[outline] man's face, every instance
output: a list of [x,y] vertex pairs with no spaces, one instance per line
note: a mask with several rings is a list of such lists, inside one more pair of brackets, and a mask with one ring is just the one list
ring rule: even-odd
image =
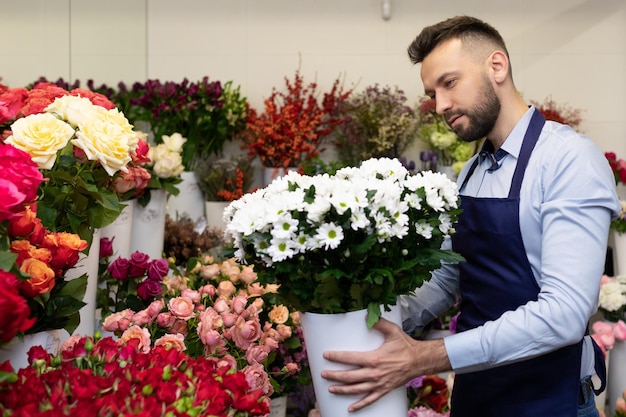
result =
[[500,109],[500,101],[488,77],[485,66],[478,62],[465,52],[460,39],[453,39],[443,43],[434,49],[424,60],[422,64],[421,74],[426,94],[435,99],[437,113],[442,114],[446,121],[462,140],[469,142],[484,138],[491,132],[497,120]]

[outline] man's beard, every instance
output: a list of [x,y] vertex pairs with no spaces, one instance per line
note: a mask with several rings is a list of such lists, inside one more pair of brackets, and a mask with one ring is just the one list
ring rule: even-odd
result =
[[483,83],[481,87],[483,100],[482,102],[476,105],[473,111],[457,110],[444,113],[445,120],[449,120],[453,116],[463,114],[469,119],[466,127],[459,125],[453,129],[460,139],[466,142],[470,142],[479,140],[485,137],[492,131],[500,112],[501,103],[489,81],[486,77],[483,77]]

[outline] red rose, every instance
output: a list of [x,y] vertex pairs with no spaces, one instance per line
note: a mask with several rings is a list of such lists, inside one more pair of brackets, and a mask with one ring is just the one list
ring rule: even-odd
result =
[[36,223],[41,223],[40,219],[36,217],[36,213],[31,210],[28,206],[24,211],[18,213],[10,220],[8,228],[8,232],[9,236],[14,237],[18,237],[27,238],[34,232]]
[[137,289],[137,294],[142,300],[147,301],[152,299],[157,296],[161,294],[162,290],[161,284],[157,281],[151,280],[152,279],[147,279],[138,284]]
[[19,295],[18,289],[19,281],[15,275],[0,269],[0,298],[2,301],[0,304],[0,323],[3,323],[0,327],[0,342],[9,342],[19,332],[24,332],[31,328],[37,321],[33,318],[29,318],[31,312],[28,306],[26,299]]
[[116,108],[116,105],[112,102],[103,94],[80,88],[76,88],[70,91],[70,95],[76,96],[83,97],[88,99],[94,104],[109,110]]
[[0,125],[1,125],[14,120],[18,117],[28,95],[28,90],[19,86],[18,88],[7,89],[0,94]]
[[149,144],[144,140],[140,139],[134,153],[131,153],[132,162],[135,164],[142,164],[150,162],[151,160],[148,155],[150,148]]
[[26,205],[33,203],[37,197],[37,190],[40,184],[43,180],[43,176],[38,167],[32,160],[29,154],[7,144],[0,144],[0,172],[2,172],[2,177],[0,181],[0,222],[1,221],[11,218],[14,214],[22,211]]

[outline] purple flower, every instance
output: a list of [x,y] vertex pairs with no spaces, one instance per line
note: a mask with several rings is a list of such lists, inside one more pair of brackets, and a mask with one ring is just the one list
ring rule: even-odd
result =
[[137,278],[142,276],[146,273],[150,259],[149,255],[138,251],[135,251],[131,256],[129,260],[129,269],[128,273],[130,278]]
[[169,271],[169,265],[167,259],[162,258],[160,259],[156,259],[149,263],[147,271],[148,278],[159,282],[163,280],[163,277],[167,275]]
[[159,281],[151,280],[151,279],[147,279],[138,284],[137,290],[137,296],[144,301],[148,301],[161,294],[162,290],[162,287]]
[[111,263],[107,269],[113,278],[117,280],[123,281],[128,279],[128,272],[130,264],[128,259],[122,258],[117,258]]

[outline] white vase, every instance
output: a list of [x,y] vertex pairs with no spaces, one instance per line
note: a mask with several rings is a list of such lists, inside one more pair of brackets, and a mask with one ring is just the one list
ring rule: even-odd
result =
[[612,231],[612,234],[614,246],[614,270],[614,276],[626,274],[626,233],[619,233],[615,231]]
[[182,182],[176,186],[180,191],[178,195],[169,195],[167,202],[167,212],[171,218],[176,220],[185,217],[190,219],[195,222],[200,218],[204,216],[205,202],[204,194],[200,188],[195,173],[190,171],[186,171],[181,174]]
[[67,280],[78,278],[86,274],[87,276],[87,285],[85,295],[82,301],[87,304],[80,309],[80,323],[73,333],[77,335],[93,336],[95,331],[96,303],[96,298],[98,283],[99,253],[101,233],[101,229],[94,229],[92,245],[90,246],[88,256],[81,252],[77,264],[66,272],[65,277]]
[[131,246],[131,254],[137,251],[147,254],[152,259],[157,259],[162,258],[163,254],[165,225],[166,207],[166,193],[164,189],[150,190],[151,195],[150,200],[145,207],[138,203],[133,211]]
[[[322,357],[323,351],[334,350],[369,351],[378,348],[384,341],[384,336],[375,329],[368,329],[366,323],[367,309],[354,312],[335,314],[301,313],[301,320],[318,408],[322,417],[406,417],[408,408],[407,392],[404,386],[397,388],[367,407],[352,413],[348,413],[348,406],[360,399],[362,395],[341,395],[329,393],[328,388],[332,383],[321,377],[321,370],[342,370],[351,368],[344,365],[328,361]],[[401,323],[401,308],[397,305],[389,312],[383,312],[383,317],[397,324]]]
[[127,205],[113,223],[101,229],[101,238],[108,238],[112,240],[113,244],[113,255],[112,259],[119,257],[125,258],[129,258],[131,254],[132,224],[134,208],[137,200],[132,199],[121,203]]
[[223,215],[225,208],[231,203],[224,201],[205,201],[205,213],[206,217],[207,227],[225,229],[225,224],[223,220]]
[[288,396],[282,396],[275,398],[271,398],[270,403],[270,412],[269,417],[285,417],[287,409],[287,402]]
[[626,342],[615,341],[613,348],[610,351],[610,360],[607,368],[608,372],[607,379],[608,400],[609,410],[608,416],[614,415],[615,411],[615,403],[617,399],[622,397],[622,393],[626,390]]
[[290,167],[286,168],[282,167],[263,167],[263,177],[264,185],[267,186],[276,179],[281,177],[285,175],[290,171],[296,171],[299,169],[296,167]]
[[24,368],[28,366],[28,358],[27,354],[30,348],[34,346],[42,346],[50,353],[55,355],[59,352],[63,337],[63,330],[59,329],[55,330],[50,330],[26,335],[22,338],[15,337],[8,343],[0,348],[0,363],[9,360],[15,371]]

